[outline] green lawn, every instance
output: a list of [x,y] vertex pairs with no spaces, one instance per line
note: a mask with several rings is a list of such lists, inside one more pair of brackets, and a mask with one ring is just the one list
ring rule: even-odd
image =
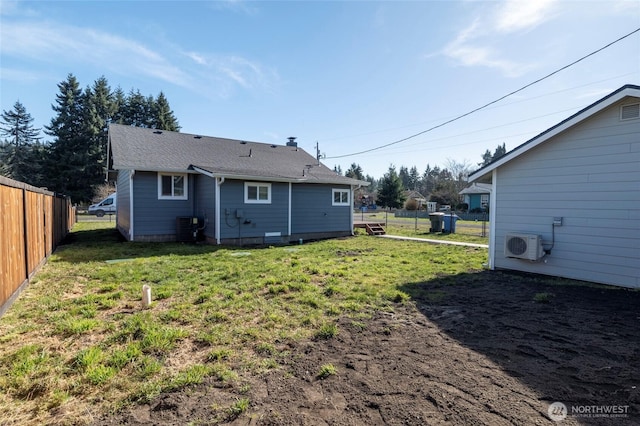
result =
[[[418,238],[464,242],[480,244],[488,244],[489,223],[486,224],[484,237],[482,231],[482,222],[467,221],[457,220],[455,233],[451,234],[435,233],[429,233],[431,223],[429,219],[421,218],[417,220],[414,218],[398,218],[394,217],[390,214],[386,219],[388,224],[385,228],[387,234],[392,235],[406,236]],[[379,221],[385,224],[385,212],[363,217],[369,221]],[[355,214],[356,220],[360,220],[362,216]],[[365,230],[360,230],[359,233],[363,234]]]
[[[286,341],[312,338],[327,339],[340,332],[336,325],[338,317],[355,320],[367,318],[376,310],[393,311],[398,304],[411,303],[410,297],[399,288],[440,276],[480,270],[488,254],[482,249],[398,241],[363,236],[268,248],[222,248],[204,245],[133,243],[121,242],[111,222],[88,222],[76,224],[69,243],[60,247],[0,321],[0,416],[4,424],[51,423],[63,416],[68,423],[88,422],[92,415],[130,403],[149,400],[163,391],[177,388],[212,377],[225,386],[243,388],[242,376],[278,368],[278,359],[284,355]],[[142,285],[151,286],[153,302],[149,309],[142,309]]]

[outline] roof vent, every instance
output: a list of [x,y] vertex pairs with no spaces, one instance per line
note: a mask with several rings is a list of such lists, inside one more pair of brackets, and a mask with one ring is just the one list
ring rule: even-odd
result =
[[288,141],[289,140],[286,144],[286,146],[293,147],[297,147],[297,142],[295,142],[296,137],[288,137]]
[[623,120],[627,120],[640,118],[640,103],[635,103],[637,104],[623,105],[621,108],[621,114],[620,119]]
[[195,135],[194,138],[196,139],[200,139],[203,137],[199,135]]
[[277,145],[271,145],[271,148],[277,148]]
[[152,133],[157,134],[161,134],[164,133],[160,130],[156,130]]
[[240,144],[246,145],[248,143],[245,141],[240,141]]

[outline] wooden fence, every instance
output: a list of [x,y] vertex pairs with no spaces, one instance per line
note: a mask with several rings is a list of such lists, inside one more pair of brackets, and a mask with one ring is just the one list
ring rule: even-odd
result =
[[75,223],[75,210],[69,198],[38,188],[0,176],[0,315],[1,317],[26,286],[33,275],[46,261],[48,257],[69,232]]

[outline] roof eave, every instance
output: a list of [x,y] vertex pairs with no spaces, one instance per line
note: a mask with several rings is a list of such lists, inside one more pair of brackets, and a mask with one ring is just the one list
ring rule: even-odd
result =
[[215,172],[199,166],[191,165],[189,169],[210,177],[217,178],[258,181],[277,182],[307,183],[330,184],[342,184],[368,186],[370,182],[353,180],[341,182],[331,179],[315,179],[307,177],[293,178],[295,177],[271,176],[265,176],[242,174],[237,174],[225,172]]

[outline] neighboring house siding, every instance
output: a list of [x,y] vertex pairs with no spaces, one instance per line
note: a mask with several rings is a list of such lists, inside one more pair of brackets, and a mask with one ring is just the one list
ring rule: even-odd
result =
[[131,220],[130,215],[130,178],[131,170],[119,170],[117,178],[117,205],[116,222],[119,232],[127,239],[129,239],[129,233]]
[[292,235],[299,234],[330,232],[351,232],[350,215],[353,200],[350,200],[350,205],[346,206],[332,206],[332,200],[333,194],[331,189],[339,189],[350,190],[349,185],[325,185],[303,184],[294,184],[292,187]]
[[206,222],[206,226],[203,231],[205,236],[212,238],[215,236],[215,194],[216,186],[215,179],[204,175],[195,175],[191,177],[194,179],[195,193],[195,215]]
[[469,194],[468,197],[469,210],[471,210],[477,208],[481,208],[481,195],[479,194]]
[[[221,239],[228,239],[264,237],[265,233],[280,232],[282,236],[286,236],[288,232],[288,183],[271,183],[271,202],[267,204],[255,204],[245,203],[244,196],[244,181],[227,179],[220,187],[220,198],[221,208],[220,215]],[[237,218],[236,213],[240,209],[242,218]]]
[[[620,121],[619,103],[602,111],[497,169],[496,189],[495,264],[496,268],[505,268],[632,287],[640,287],[639,267],[640,263],[640,165],[640,120]],[[507,232],[522,232],[542,235],[544,241],[550,244],[552,237],[552,222],[554,217],[563,217],[563,225],[555,228],[555,245],[551,253],[540,263],[504,258],[504,239]]]
[[141,240],[165,241],[175,240],[176,228],[176,217],[193,216],[194,212],[193,189],[193,175],[188,175],[188,200],[158,200],[158,178],[155,172],[138,172],[134,175],[133,183],[134,197],[134,213],[136,219],[134,223],[134,240]]

